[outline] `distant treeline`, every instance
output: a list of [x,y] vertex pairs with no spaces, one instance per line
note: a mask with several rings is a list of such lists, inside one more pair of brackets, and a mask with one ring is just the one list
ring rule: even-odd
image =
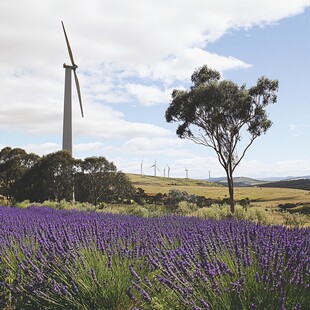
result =
[[262,187],[266,187],[285,188],[300,189],[305,190],[309,190],[310,192],[310,179],[300,179],[296,180],[286,180],[273,182],[269,183],[261,184],[258,186]]

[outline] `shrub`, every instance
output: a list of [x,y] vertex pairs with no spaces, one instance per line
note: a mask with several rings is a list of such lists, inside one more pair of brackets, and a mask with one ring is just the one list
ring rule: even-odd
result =
[[169,206],[170,207],[178,207],[178,204],[182,201],[190,202],[191,203],[195,203],[196,201],[196,195],[189,195],[186,191],[180,192],[182,191],[175,189],[173,189],[168,192],[168,194],[165,204]]
[[187,201],[182,201],[180,202],[179,202],[177,210],[176,208],[176,213],[182,215],[188,215],[193,212],[197,210],[198,208],[198,207],[195,203],[191,203]]
[[306,223],[306,219],[301,215],[297,213],[293,213],[285,212],[284,215],[284,223],[286,226],[293,227],[297,227],[302,226]]
[[206,219],[210,219],[221,220],[229,218],[233,217],[232,216],[228,205],[224,205],[214,204],[210,207],[204,207],[199,209],[191,214],[193,216],[197,216]]
[[234,217],[239,220],[245,220],[247,216],[246,211],[242,206],[238,205],[237,206],[236,204],[235,209]]
[[259,207],[251,207],[253,208],[249,208],[247,212],[247,219],[264,225],[268,223],[268,216],[267,211],[266,211]]
[[149,210],[142,206],[137,205],[137,206],[130,207],[125,209],[124,212],[126,214],[134,215],[144,217],[149,217],[150,213]]
[[22,208],[26,208],[31,204],[29,200],[25,200],[21,202],[15,202],[14,205],[15,207]]

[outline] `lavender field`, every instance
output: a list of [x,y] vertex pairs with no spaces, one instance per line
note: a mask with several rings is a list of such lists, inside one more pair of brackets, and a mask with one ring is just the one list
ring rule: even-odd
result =
[[0,309],[176,309],[309,309],[310,301],[309,265],[310,259],[310,228],[287,229],[281,226],[261,226],[254,223],[242,221],[214,221],[188,217],[171,216],[154,218],[144,218],[135,216],[59,210],[42,207],[32,207],[25,209],[0,207]]

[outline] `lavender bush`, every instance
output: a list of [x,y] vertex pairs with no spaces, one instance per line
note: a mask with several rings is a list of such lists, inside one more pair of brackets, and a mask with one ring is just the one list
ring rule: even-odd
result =
[[288,229],[281,226],[261,226],[257,224],[243,221],[217,221],[175,216],[151,218],[90,212],[69,211],[35,207],[24,209],[0,207],[0,309],[9,306],[18,309],[215,309],[305,309],[310,305],[309,274],[310,250],[310,228]]

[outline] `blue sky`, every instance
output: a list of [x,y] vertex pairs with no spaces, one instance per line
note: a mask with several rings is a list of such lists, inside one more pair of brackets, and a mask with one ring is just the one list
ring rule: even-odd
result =
[[77,98],[73,88],[73,124],[74,136],[73,155],[77,158],[92,156],[104,156],[124,172],[140,173],[141,163],[143,159],[143,173],[152,175],[155,159],[160,170],[157,175],[163,175],[164,168],[169,164],[171,177],[185,177],[185,165],[191,178],[200,178],[217,177],[225,174],[213,150],[178,138],[175,133],[177,124],[166,124],[164,115],[171,98],[171,91],[175,88],[189,88],[190,77],[195,69],[205,64],[220,71],[223,77],[239,84],[246,83],[250,88],[262,75],[279,80],[278,102],[267,109],[274,126],[266,134],[256,140],[237,169],[234,175],[258,178],[277,176],[297,176],[310,174],[309,116],[310,112],[310,0],[262,0],[258,1],[236,0],[157,0],[109,1],[101,0],[52,0],[39,1],[33,0],[2,0],[0,7],[0,148],[7,146],[23,148],[41,155],[61,149],[64,78],[63,62],[70,63],[60,22],[64,21],[78,69],[84,107],[85,118],[81,119]]

